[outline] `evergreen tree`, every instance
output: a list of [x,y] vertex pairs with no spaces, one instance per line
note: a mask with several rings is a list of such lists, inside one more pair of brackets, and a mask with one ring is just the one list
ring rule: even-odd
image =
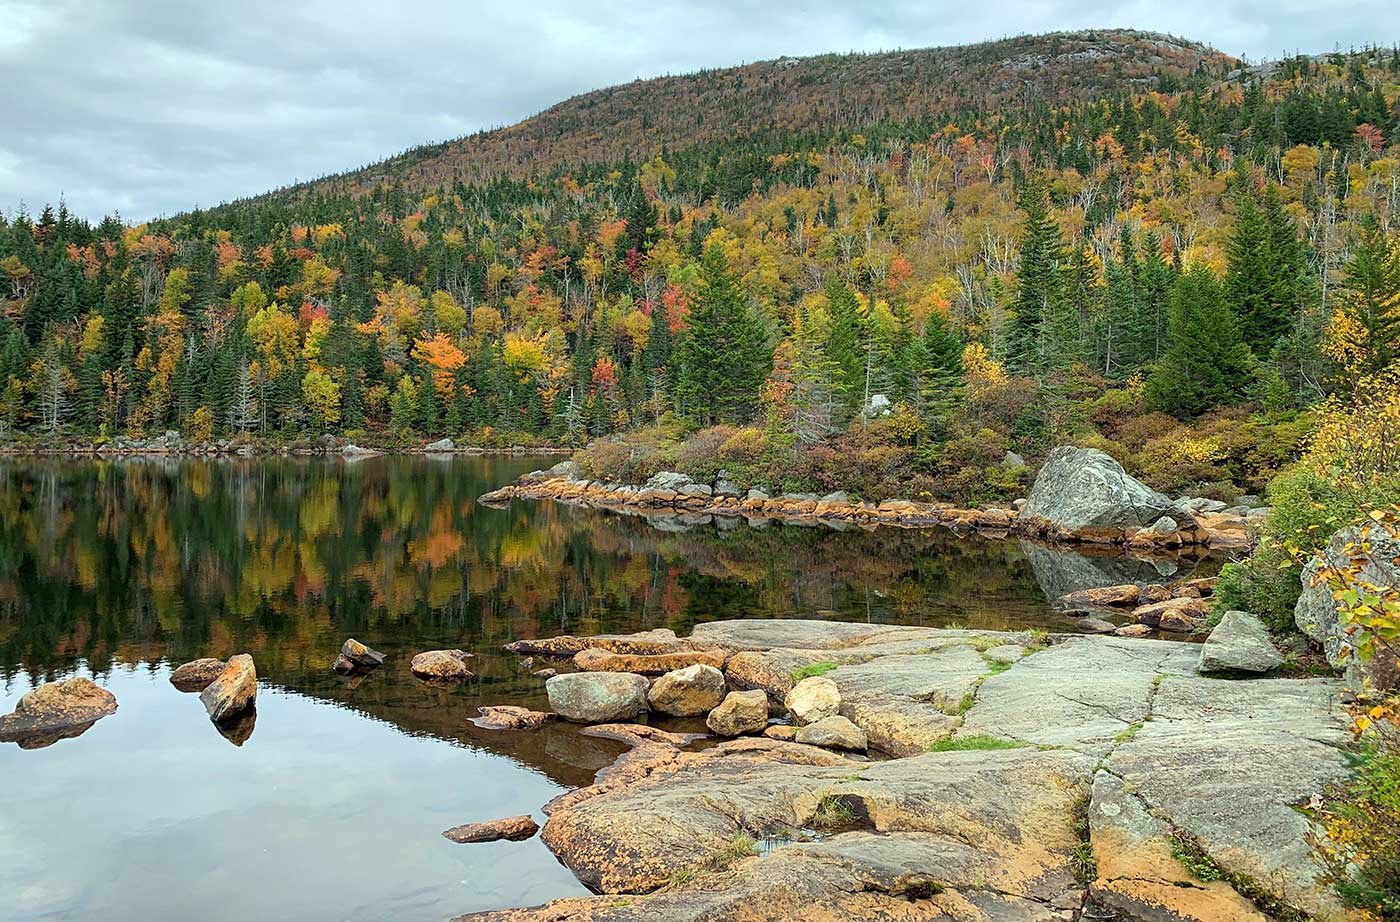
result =
[[1064,268],[1067,257],[1064,238],[1050,210],[1045,190],[1038,180],[1027,181],[1022,193],[1020,205],[1025,215],[1017,269],[1018,291],[1012,310],[1008,340],[1008,365],[1013,370],[1024,373],[1043,373],[1049,363],[1051,347],[1046,321],[1063,309],[1065,295]]
[[1291,220],[1271,187],[1261,203],[1248,193],[1239,199],[1235,228],[1228,246],[1229,265],[1225,282],[1228,298],[1238,317],[1245,340],[1259,358],[1269,356],[1277,342],[1295,323],[1307,284],[1308,261],[1306,251]]
[[1243,394],[1249,382],[1251,367],[1250,355],[1224,290],[1207,268],[1196,267],[1181,277],[1173,287],[1169,305],[1168,345],[1164,357],[1155,367],[1147,382],[1145,402],[1150,409],[1163,411],[1184,419],[1196,416],[1213,406],[1233,402]]
[[760,387],[772,367],[772,352],[766,332],[750,309],[722,248],[717,242],[707,245],[701,263],[702,287],[691,310],[687,328],[676,349],[679,368],[677,391],[687,413],[708,425],[720,420],[739,421],[751,419]]
[[1350,372],[1368,374],[1381,370],[1400,358],[1400,239],[1386,232],[1372,213],[1363,217],[1355,250],[1345,267],[1345,279],[1341,287],[1339,313],[1332,323],[1331,340],[1333,350]]

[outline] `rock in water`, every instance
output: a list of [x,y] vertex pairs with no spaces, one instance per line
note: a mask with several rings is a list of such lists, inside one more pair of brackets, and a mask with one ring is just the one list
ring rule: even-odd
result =
[[648,694],[648,701],[652,710],[678,717],[696,716],[708,713],[722,702],[726,692],[726,681],[719,669],[707,664],[695,664],[664,674],[654,681]]
[[345,641],[333,665],[335,671],[342,674],[346,674],[359,670],[374,668],[383,664],[385,660],[385,655],[368,647],[354,639],[350,638]]
[[251,656],[247,654],[238,654],[230,658],[217,678],[201,692],[200,697],[211,719],[217,724],[235,720],[246,710],[254,706],[257,692],[255,664]]
[[554,714],[539,712],[516,706],[500,705],[502,706],[482,706],[478,708],[480,717],[472,721],[478,726],[489,729],[504,729],[527,730],[536,729],[548,721],[554,719]]
[[[1400,659],[1386,649],[1379,649],[1364,665],[1348,643],[1339,621],[1337,607],[1330,588],[1325,582],[1313,583],[1322,566],[1341,567],[1349,565],[1355,546],[1362,541],[1362,529],[1354,526],[1336,532],[1320,555],[1309,561],[1301,574],[1302,590],[1295,608],[1295,621],[1300,631],[1322,646],[1329,662],[1334,666],[1346,669],[1349,684],[1356,690],[1364,685],[1381,692],[1400,686]],[[1379,528],[1372,528],[1366,538],[1371,548],[1368,561],[1357,574],[1358,579],[1375,586],[1400,586],[1400,542]]]
[[550,705],[554,712],[567,720],[578,723],[605,723],[631,720],[647,709],[646,699],[649,683],[645,677],[631,673],[591,672],[559,675],[547,680],[546,689]]
[[531,817],[523,815],[486,822],[461,825],[444,831],[443,836],[457,843],[478,843],[502,840],[519,841],[530,838],[537,832],[539,827]]
[[837,714],[840,708],[841,698],[836,682],[824,676],[813,676],[798,681],[784,699],[784,704],[798,725],[812,724]]
[[1126,473],[1119,462],[1101,451],[1061,445],[1049,454],[1037,477],[1022,516],[1023,520],[1038,519],[1068,533],[1084,532],[1123,533],[1148,526],[1171,514],[1185,515],[1170,498],[1149,488]]
[[708,728],[717,735],[729,737],[761,733],[767,725],[768,713],[767,694],[761,690],[753,690],[730,692],[719,706],[712,710],[706,721]]
[[[13,713],[0,717],[0,741],[21,743],[24,748],[40,748],[60,739],[79,735],[99,719],[113,713],[117,707],[115,696],[85,677],[73,677],[40,685],[20,698]],[[25,746],[26,742],[38,744]]]
[[1211,632],[1202,646],[1198,667],[1199,673],[1228,672],[1264,673],[1277,669],[1282,663],[1282,657],[1271,641],[1267,629],[1257,616],[1241,611],[1232,610],[1225,613],[1220,622]]
[[411,670],[418,678],[452,681],[461,681],[471,677],[472,673],[466,668],[466,660],[472,656],[460,649],[428,651],[414,655],[410,665]]
[[173,671],[169,681],[181,692],[192,692],[201,691],[216,679],[225,666],[225,661],[214,658],[202,658],[184,664]]
[[798,729],[795,738],[795,742],[829,748],[864,751],[868,746],[866,734],[847,718],[839,716],[830,716]]
[[1075,622],[1075,626],[1077,630],[1087,633],[1111,633],[1115,631],[1116,625],[1105,620],[1091,617],[1084,617]]

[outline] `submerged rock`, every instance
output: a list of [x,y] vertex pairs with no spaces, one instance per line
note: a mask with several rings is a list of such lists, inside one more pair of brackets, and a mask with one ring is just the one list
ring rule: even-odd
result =
[[839,715],[826,717],[797,730],[795,740],[799,743],[827,748],[864,751],[868,746],[866,733],[848,719]]
[[415,676],[426,679],[452,681],[461,681],[471,677],[472,673],[467,669],[466,662],[473,655],[460,649],[426,651],[415,655],[411,661],[410,668]]
[[234,720],[248,709],[255,706],[257,687],[254,661],[249,654],[238,654],[230,658],[217,678],[201,692],[200,697],[211,719],[217,724]]
[[385,660],[385,655],[368,647],[351,637],[345,641],[333,665],[333,670],[344,675],[359,670],[365,670],[377,667],[383,664]]
[[719,669],[707,664],[699,663],[666,673],[655,680],[648,693],[648,702],[652,710],[678,717],[706,715],[723,701],[726,691],[726,681]]
[[1072,533],[1100,531],[1109,537],[1146,527],[1173,513],[1184,514],[1169,497],[1151,489],[1126,473],[1119,462],[1103,452],[1094,449],[1061,446],[1051,451],[1037,477],[1022,514],[1022,520],[1038,519],[1063,532]]
[[795,722],[801,725],[814,723],[835,715],[840,711],[841,695],[835,682],[824,676],[811,676],[796,683],[784,699],[784,705],[792,716]]
[[1225,613],[1220,622],[1211,632],[1202,646],[1198,669],[1202,673],[1225,672],[1241,672],[1264,673],[1272,671],[1282,665],[1283,659],[1271,640],[1267,629],[1257,616],[1241,611],[1232,610]]
[[532,817],[524,815],[485,822],[461,825],[444,831],[442,835],[455,843],[478,843],[502,840],[519,841],[532,837],[540,829]]
[[184,664],[175,669],[170,676],[170,683],[183,692],[192,692],[201,691],[217,678],[225,666],[225,661],[214,658],[202,658]]
[[0,742],[20,742],[22,748],[40,748],[62,739],[80,735],[101,718],[115,712],[117,704],[114,694],[84,677],[73,677],[40,685],[20,698],[13,713],[0,717]]
[[767,694],[761,690],[731,691],[724,699],[722,703],[711,711],[706,722],[710,730],[718,735],[728,737],[761,733],[767,725],[768,713]]
[[606,723],[630,720],[647,710],[648,679],[640,675],[614,672],[581,672],[555,676],[546,681],[546,690],[551,708],[559,716],[574,723]]
[[500,705],[502,706],[482,706],[477,709],[481,716],[473,721],[477,726],[489,729],[533,730],[554,719],[554,714],[535,711],[516,706]]

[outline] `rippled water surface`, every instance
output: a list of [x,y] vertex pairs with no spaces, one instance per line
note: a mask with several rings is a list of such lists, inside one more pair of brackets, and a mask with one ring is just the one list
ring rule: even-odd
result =
[[[415,457],[359,460],[7,460],[0,463],[0,714],[40,682],[75,674],[90,676],[116,694],[120,709],[82,734],[39,749],[0,743],[0,891],[5,919],[363,919],[429,920],[586,892],[537,840],[459,846],[439,836],[450,825],[533,812],[559,791],[587,782],[620,748],[557,725],[532,734],[483,731],[466,722],[480,703],[545,705],[542,682],[499,646],[516,637],[671,627],[683,636],[698,621],[742,617],[806,617],[979,628],[1068,627],[1046,600],[1072,588],[1171,576],[1177,565],[1116,560],[935,531],[849,530],[727,522],[655,521],[545,503],[486,509],[475,498],[549,461],[537,458]],[[224,735],[208,721],[198,699],[169,685],[169,669],[194,657],[252,653],[261,679],[255,723]],[[414,652],[444,647],[473,651],[476,678],[457,688],[436,688],[413,679],[406,665]],[[387,666],[356,681],[328,669],[338,647],[350,635],[389,655]]]

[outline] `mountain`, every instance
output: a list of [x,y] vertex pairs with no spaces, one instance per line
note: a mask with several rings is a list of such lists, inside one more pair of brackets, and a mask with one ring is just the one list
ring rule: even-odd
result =
[[435,145],[416,148],[364,168],[281,190],[282,194],[313,190],[359,191],[395,179],[412,191],[434,187],[457,176],[469,182],[501,175],[519,176],[568,164],[648,157],[663,147],[674,149],[714,141],[732,141],[764,133],[852,128],[873,124],[945,117],[956,112],[1054,104],[1143,89],[1167,89],[1201,71],[1220,76],[1239,62],[1205,45],[1162,34],[1132,30],[1100,30],[1024,36],[970,45],[866,54],[830,54],[800,58],[782,58],[723,69],[635,81],[578,95],[516,124]]

